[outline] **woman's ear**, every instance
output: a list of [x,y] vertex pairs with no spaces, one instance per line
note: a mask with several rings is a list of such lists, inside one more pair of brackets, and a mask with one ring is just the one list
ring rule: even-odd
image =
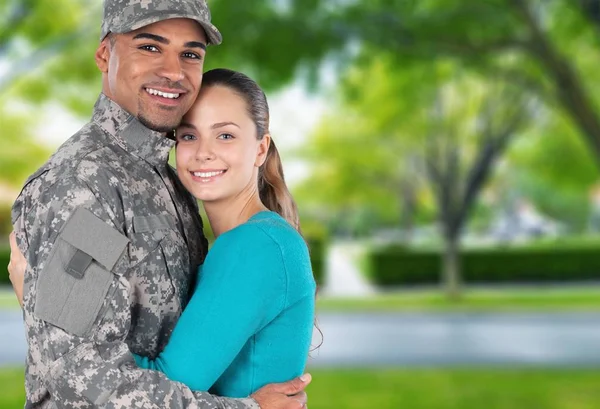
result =
[[110,40],[108,36],[100,43],[95,53],[95,58],[96,64],[99,69],[102,73],[107,73],[109,65],[109,59],[112,45],[110,44]]
[[270,134],[265,134],[263,138],[260,142],[258,147],[257,156],[255,163],[255,166],[258,167],[262,166],[266,160],[269,149],[271,142],[271,138]]

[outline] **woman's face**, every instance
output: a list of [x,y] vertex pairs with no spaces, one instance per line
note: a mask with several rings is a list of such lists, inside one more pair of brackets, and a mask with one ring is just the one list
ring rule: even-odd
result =
[[186,188],[197,198],[205,202],[212,202],[226,200],[257,191],[258,168],[264,163],[270,140],[268,135],[259,141],[256,134],[256,126],[248,114],[246,103],[243,98],[227,87],[217,85],[202,88],[197,100],[185,116],[176,131],[176,165],[179,177]]

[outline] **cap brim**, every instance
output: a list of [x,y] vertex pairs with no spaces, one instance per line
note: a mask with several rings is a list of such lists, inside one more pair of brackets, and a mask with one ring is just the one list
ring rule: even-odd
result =
[[208,38],[209,44],[216,45],[218,45],[222,43],[222,36],[218,29],[211,23],[198,20],[197,20],[204,29],[206,33]]

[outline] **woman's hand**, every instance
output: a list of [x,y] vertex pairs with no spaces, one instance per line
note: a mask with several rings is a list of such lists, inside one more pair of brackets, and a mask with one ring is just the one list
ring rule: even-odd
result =
[[27,262],[17,245],[14,231],[9,235],[11,253],[8,267],[9,277],[13,287],[14,291],[19,302],[22,308],[23,302],[23,295],[24,277],[27,266]]

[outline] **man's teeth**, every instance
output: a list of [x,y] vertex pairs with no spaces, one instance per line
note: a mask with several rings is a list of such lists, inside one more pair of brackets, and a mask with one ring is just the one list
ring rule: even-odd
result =
[[204,178],[208,178],[212,177],[217,176],[223,173],[225,171],[218,171],[216,172],[193,172],[194,176]]
[[174,99],[178,98],[181,95],[179,94],[167,93],[156,90],[150,88],[146,88],[146,90],[149,94],[157,96],[160,96],[165,98]]

